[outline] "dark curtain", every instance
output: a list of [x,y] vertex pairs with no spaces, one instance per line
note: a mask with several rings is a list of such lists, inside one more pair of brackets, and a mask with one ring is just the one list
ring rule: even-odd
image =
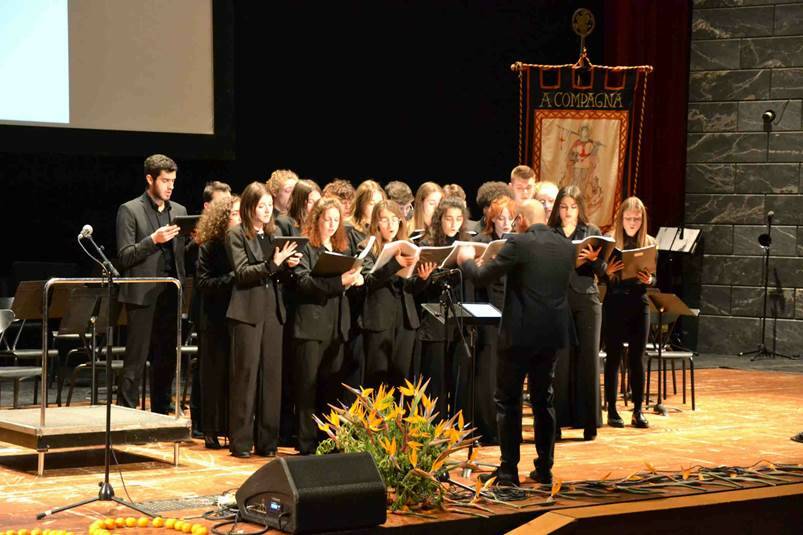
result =
[[[646,1],[642,0],[605,0],[603,13],[605,50],[602,62],[606,65],[652,65],[655,69],[649,78],[639,177],[636,193],[647,205],[650,222],[649,232],[654,235],[660,226],[678,226],[682,220],[684,204],[689,63],[691,2],[687,0]],[[592,62],[600,62],[590,50]]]

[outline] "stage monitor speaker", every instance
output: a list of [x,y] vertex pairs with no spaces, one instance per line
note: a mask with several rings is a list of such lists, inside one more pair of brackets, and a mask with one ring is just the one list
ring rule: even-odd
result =
[[236,498],[241,518],[259,524],[291,533],[346,530],[380,525],[386,521],[386,487],[372,457],[368,453],[313,456],[283,457],[278,458],[259,469],[237,491]]

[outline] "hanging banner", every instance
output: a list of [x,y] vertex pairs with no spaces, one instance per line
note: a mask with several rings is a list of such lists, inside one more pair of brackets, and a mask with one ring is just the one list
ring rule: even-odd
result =
[[624,196],[636,194],[641,134],[648,76],[653,68],[649,66],[627,67],[594,66],[584,54],[575,65],[532,65],[517,63],[511,67],[519,72],[520,84],[519,150],[519,163],[531,166],[536,174],[536,180],[549,180],[560,186],[575,185],[583,192],[587,218],[603,230],[611,227],[616,209]]

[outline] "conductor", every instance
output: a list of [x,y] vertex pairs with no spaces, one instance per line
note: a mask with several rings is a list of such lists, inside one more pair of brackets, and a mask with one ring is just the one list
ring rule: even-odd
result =
[[551,484],[555,437],[555,413],[553,405],[553,380],[557,351],[570,344],[567,293],[570,275],[575,267],[574,246],[547,226],[544,208],[537,200],[525,200],[519,204],[518,234],[511,237],[496,257],[484,264],[474,260],[474,248],[469,246],[462,247],[457,258],[466,277],[485,284],[507,274],[507,283],[499,339],[499,351],[495,397],[502,463],[493,474],[480,476],[485,479],[495,476],[498,485],[519,485],[517,466],[520,458],[523,379],[528,376],[528,384],[535,422],[535,440],[538,457],[530,477],[540,484]]

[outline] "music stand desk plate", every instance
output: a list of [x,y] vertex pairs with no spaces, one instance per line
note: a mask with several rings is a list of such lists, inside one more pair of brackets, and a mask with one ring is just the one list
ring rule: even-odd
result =
[[647,296],[651,306],[656,313],[661,308],[661,314],[681,316],[697,316],[698,314],[687,306],[677,295],[671,293],[647,292]]
[[[44,427],[40,425],[40,408],[0,410],[0,441],[35,450],[42,453],[52,449],[103,446],[105,442],[105,405],[92,405],[94,406],[53,407],[47,408],[48,418]],[[183,418],[112,405],[111,431],[112,441],[115,445],[150,442],[175,442],[189,440],[191,433],[191,420]]]

